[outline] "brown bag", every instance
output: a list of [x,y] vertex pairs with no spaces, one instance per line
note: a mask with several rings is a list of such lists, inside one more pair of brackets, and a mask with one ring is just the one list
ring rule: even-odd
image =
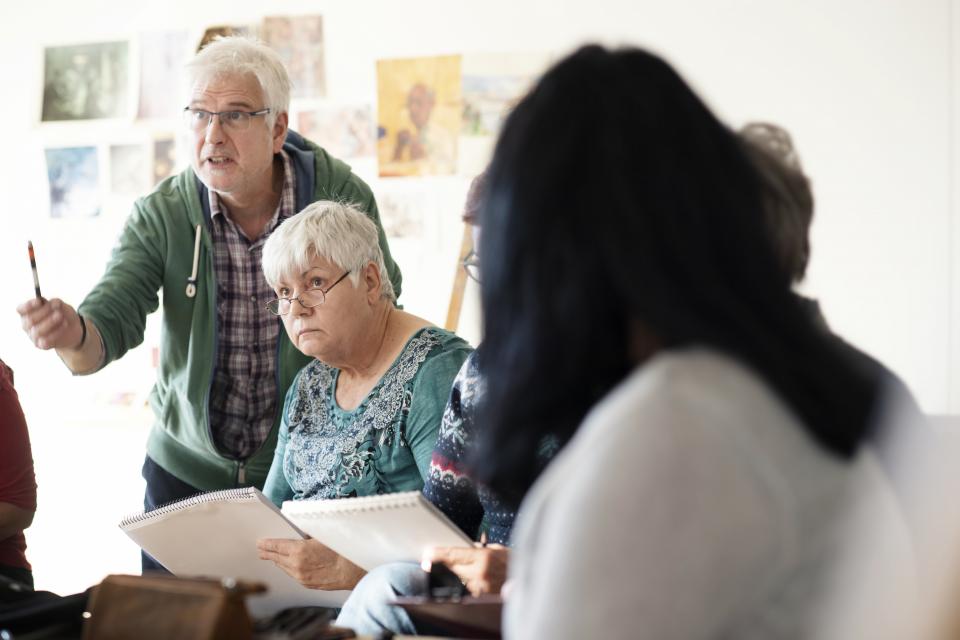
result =
[[109,575],[92,591],[83,628],[83,640],[109,640],[127,638],[146,640],[175,638],[185,640],[250,640],[253,636],[253,625],[244,601],[245,595],[266,591],[262,584],[204,579],[188,579],[166,576]]

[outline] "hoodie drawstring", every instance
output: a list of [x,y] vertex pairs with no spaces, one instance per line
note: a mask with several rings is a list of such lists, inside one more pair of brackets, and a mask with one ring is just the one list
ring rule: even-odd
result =
[[187,279],[186,294],[187,298],[193,298],[196,294],[196,287],[198,272],[201,235],[201,225],[197,224],[196,228],[192,275]]

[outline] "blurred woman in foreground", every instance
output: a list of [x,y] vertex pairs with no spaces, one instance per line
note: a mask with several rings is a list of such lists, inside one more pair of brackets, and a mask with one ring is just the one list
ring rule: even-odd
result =
[[[478,359],[488,390],[480,407],[475,476],[503,497],[523,501],[514,534],[504,636],[512,638],[790,638],[814,636],[854,490],[884,486],[866,443],[872,431],[881,385],[801,308],[767,238],[758,179],[740,143],[663,60],[636,48],[612,51],[594,46],[581,49],[552,68],[510,116],[496,147],[482,216],[485,260],[481,264],[484,347]],[[547,438],[558,438],[564,449],[538,477],[537,450]]]

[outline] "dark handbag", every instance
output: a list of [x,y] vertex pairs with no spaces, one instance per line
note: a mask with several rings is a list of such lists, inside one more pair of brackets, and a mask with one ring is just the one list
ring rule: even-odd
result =
[[294,607],[279,611],[272,616],[258,620],[255,624],[254,640],[340,640],[357,637],[351,629],[336,627],[330,624],[334,617],[334,610],[326,607]]
[[147,640],[176,638],[182,640],[253,640],[253,624],[244,601],[247,595],[265,591],[263,585],[229,580],[191,579],[163,576],[109,575],[93,590],[89,602],[89,617],[84,623],[82,640],[107,640],[131,638]]
[[81,635],[81,625],[88,598],[88,592],[80,593],[62,597],[56,594],[45,591],[20,591],[18,600],[7,599],[0,607],[0,638],[27,639],[79,639]]

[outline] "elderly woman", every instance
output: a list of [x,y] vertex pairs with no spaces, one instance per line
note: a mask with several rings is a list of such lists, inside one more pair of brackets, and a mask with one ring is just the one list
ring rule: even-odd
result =
[[[423,494],[467,535],[490,543],[469,547],[424,549],[423,566],[443,563],[461,580],[472,595],[498,594],[503,586],[508,566],[510,536],[516,512],[487,488],[476,484],[466,463],[476,440],[476,409],[483,396],[483,380],[478,372],[477,361],[483,346],[469,356],[454,381],[444,413]],[[388,632],[407,635],[441,632],[420,621],[415,621],[401,607],[391,605],[398,596],[430,596],[428,575],[419,563],[396,563],[378,566],[360,581],[340,612],[336,625],[350,628],[360,634],[375,636]],[[463,215],[463,221],[472,226],[473,249],[463,261],[463,268],[472,279],[478,280],[482,236],[478,216],[483,202],[486,180],[486,172],[475,177],[468,192]],[[556,451],[556,443],[551,440],[544,443],[538,463],[544,465]]]
[[[277,505],[286,500],[332,499],[420,489],[426,477],[444,406],[452,381],[471,350],[468,344],[457,336],[395,307],[392,288],[387,277],[374,223],[350,205],[318,201],[279,227],[266,242],[263,255],[263,273],[278,297],[267,305],[270,312],[280,315],[290,339],[300,351],[317,359],[302,369],[287,393],[274,461],[263,490]],[[271,560],[307,587],[327,590],[350,589],[362,575],[363,571],[314,540],[303,541],[264,539],[259,544],[261,558]]]
[[[482,395],[482,381],[476,372],[479,349],[468,357],[455,379],[447,401],[423,494],[471,538],[479,538],[482,525],[490,545],[470,547],[424,549],[424,561],[444,563],[459,577],[473,594],[498,593],[506,574],[509,534],[515,515],[513,510],[502,506],[495,497],[474,483],[464,463],[474,440],[474,410],[476,402]],[[417,563],[394,563],[377,567],[360,581],[340,612],[336,625],[350,628],[358,633],[375,636],[386,632],[411,635],[435,631],[421,624],[416,624],[404,610],[391,604],[399,596],[429,596],[427,573]],[[463,215],[464,222],[473,226],[473,249],[464,260],[463,266],[468,276],[476,280],[480,250],[480,230],[477,219],[485,182],[485,173],[481,173],[471,182]]]

